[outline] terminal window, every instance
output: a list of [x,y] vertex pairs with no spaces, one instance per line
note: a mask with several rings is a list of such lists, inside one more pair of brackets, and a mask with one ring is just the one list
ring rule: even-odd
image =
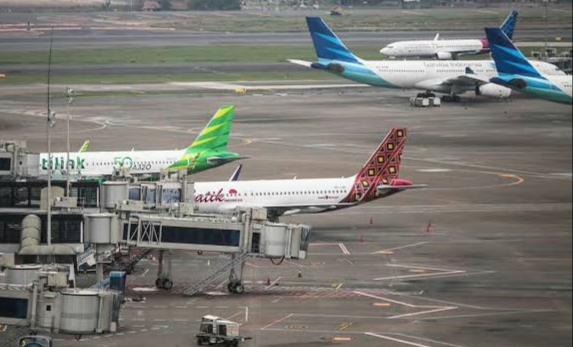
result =
[[6,298],[0,297],[0,317],[14,319],[27,319],[28,305],[28,299]]
[[0,171],[11,171],[11,159],[9,158],[0,158]]

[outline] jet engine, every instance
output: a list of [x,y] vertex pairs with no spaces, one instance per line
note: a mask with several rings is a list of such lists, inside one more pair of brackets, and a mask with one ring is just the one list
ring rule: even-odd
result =
[[454,57],[452,53],[446,52],[437,52],[435,55],[435,57],[439,60],[450,60],[454,59]]
[[489,83],[476,87],[475,91],[476,95],[497,98],[502,99],[509,98],[512,92],[511,89],[498,85],[491,83]]

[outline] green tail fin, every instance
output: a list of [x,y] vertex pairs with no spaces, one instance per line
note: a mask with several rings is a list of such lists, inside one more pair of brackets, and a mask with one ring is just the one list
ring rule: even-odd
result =
[[193,144],[186,149],[186,153],[193,153],[198,151],[211,150],[225,150],[227,146],[229,136],[234,118],[234,114],[235,106],[222,106],[217,112],[205,128],[199,135]]
[[88,151],[90,146],[90,140],[86,140],[82,146],[79,151],[79,153],[84,153]]

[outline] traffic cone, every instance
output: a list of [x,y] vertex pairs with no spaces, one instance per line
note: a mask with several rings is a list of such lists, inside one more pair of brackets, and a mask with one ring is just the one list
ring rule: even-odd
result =
[[428,224],[427,228],[426,229],[426,233],[430,233],[431,232],[433,227],[433,223],[430,221]]

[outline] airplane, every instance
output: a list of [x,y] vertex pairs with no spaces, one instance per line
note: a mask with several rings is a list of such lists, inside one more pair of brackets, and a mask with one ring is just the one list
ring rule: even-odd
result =
[[[456,60],[462,55],[476,55],[490,53],[490,42],[486,39],[447,40],[440,40],[440,36],[438,33],[433,41],[428,40],[418,41],[403,41],[390,44],[383,48],[380,52],[385,55],[396,58],[414,57],[427,58],[434,58],[440,60]],[[512,40],[519,12],[517,11],[512,11],[504,22],[500,27]]]
[[[78,153],[75,158],[70,158],[70,174],[79,177],[109,177],[119,170],[126,169],[132,176],[147,177],[164,172],[177,172],[184,169],[188,174],[193,174],[210,169],[239,160],[248,158],[235,153],[227,151],[228,140],[234,117],[235,106],[222,106],[206,127],[199,135],[193,144],[184,150],[158,151],[90,152]],[[49,166],[55,174],[65,174],[67,153],[54,153],[49,161],[47,153],[41,153],[40,158],[40,176],[47,175]]]
[[242,207],[257,208],[267,208],[271,220],[277,220],[281,217],[302,214],[324,213],[352,207],[390,196],[411,189],[424,187],[403,179],[399,179],[403,152],[408,134],[408,128],[394,128],[388,134],[358,174],[352,177],[336,179],[307,179],[251,181],[209,182],[199,182],[195,184],[196,195],[195,199],[200,213],[208,213],[229,214]]
[[572,98],[573,76],[557,76],[545,75],[537,69],[531,63],[519,49],[515,46],[503,31],[496,28],[486,28],[486,34],[491,44],[493,57],[498,67],[499,76],[490,79],[491,82],[513,89],[522,93],[558,103],[573,105]]
[[[322,70],[353,81],[377,87],[395,89],[411,89],[426,90],[424,96],[429,97],[436,93],[446,94],[444,101],[461,101],[460,95],[469,92],[474,92],[478,95],[496,98],[507,98],[511,96],[512,89],[489,82],[485,82],[481,79],[469,78],[466,74],[466,68],[470,68],[484,78],[497,77],[497,71],[493,61],[375,61],[366,61],[354,55],[332,31],[320,17],[307,17],[307,22],[319,61],[311,62],[299,60],[288,60],[292,63],[314,69]],[[563,75],[566,74],[553,64],[542,62],[531,62],[541,71],[550,75]]]

